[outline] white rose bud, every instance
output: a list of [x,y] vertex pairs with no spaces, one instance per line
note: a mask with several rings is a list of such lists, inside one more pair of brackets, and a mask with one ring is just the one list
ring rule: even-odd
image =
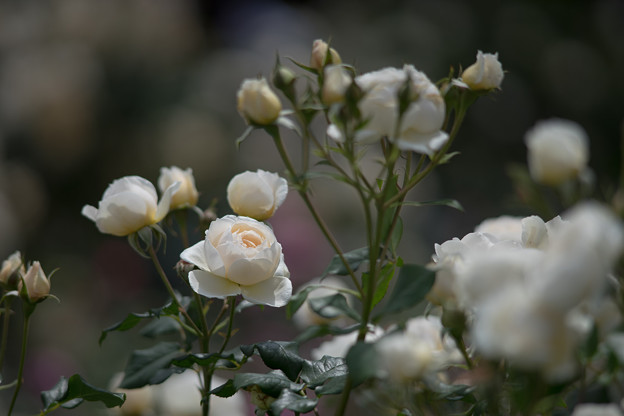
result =
[[[324,40],[318,39],[313,42],[311,57],[310,60],[310,67],[320,71],[325,65],[327,57],[327,64],[338,64],[342,63],[341,59],[338,53],[334,48],[330,48],[328,44]],[[329,54],[327,53],[329,48]]]
[[288,185],[286,180],[275,173],[268,172],[263,170],[259,170],[255,172],[247,171],[234,176],[229,183],[227,189],[227,197],[229,205],[236,214],[253,218],[260,221],[266,220],[272,216],[277,208],[284,202],[288,192]]
[[95,222],[100,232],[117,236],[125,236],[133,233],[146,226],[152,225],[162,220],[168,212],[172,196],[181,184],[177,182],[168,187],[163,194],[160,202],[158,202],[156,190],[152,183],[139,176],[128,176],[116,180],[107,187],[97,208],[86,204],[82,210],[82,215]]
[[25,273],[24,267],[20,252],[17,251],[3,261],[1,270],[0,271],[0,283],[5,284],[9,284],[12,280],[11,278],[20,272]]
[[273,123],[278,117],[282,108],[281,102],[276,94],[270,88],[265,78],[258,79],[248,79],[244,80],[237,94],[237,108],[242,117],[249,123],[254,123],[262,125],[267,125]]
[[284,260],[281,246],[268,226],[251,218],[228,215],[211,223],[204,240],[183,251],[180,255],[181,259],[193,264],[200,269],[189,272],[189,282],[193,290],[203,296],[214,298],[224,298],[241,294],[247,300],[253,303],[279,307],[286,305],[292,293],[290,274]]
[[493,54],[485,53],[479,50],[477,54],[477,61],[473,64],[464,70],[461,76],[461,80],[473,90],[484,90],[496,88],[500,88],[502,82],[504,77],[504,73],[501,64],[498,60],[498,53]]
[[198,200],[199,194],[196,188],[194,177],[190,168],[183,170],[173,165],[171,168],[162,167],[160,176],[158,180],[158,185],[161,192],[165,192],[167,188],[177,182],[181,183],[178,189],[172,196],[170,204],[170,209],[173,210],[180,208],[191,207],[196,205]]
[[352,83],[352,79],[347,70],[340,65],[327,65],[324,70],[325,77],[321,94],[323,102],[327,105],[343,101],[345,93],[348,88]]
[[547,185],[556,186],[568,180],[576,178],[586,167],[589,157],[589,140],[583,128],[575,122],[558,119],[552,119],[539,122],[525,134],[525,140],[528,150],[528,164],[530,173],[535,181]]
[[29,268],[25,275],[22,277],[28,294],[28,297],[31,302],[35,302],[47,296],[50,291],[50,282],[44,273],[38,261],[35,261]]

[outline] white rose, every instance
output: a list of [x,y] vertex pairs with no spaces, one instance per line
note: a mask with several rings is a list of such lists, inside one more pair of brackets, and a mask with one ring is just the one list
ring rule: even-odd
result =
[[253,303],[279,307],[287,304],[292,292],[292,286],[289,278],[290,274],[284,262],[281,246],[268,226],[251,218],[229,215],[211,222],[204,240],[185,250],[180,255],[181,259],[197,266],[200,270],[194,270],[189,273],[189,279],[192,289],[199,294],[207,297],[224,298],[241,294],[247,300]]
[[5,260],[3,261],[2,266],[0,272],[0,283],[7,284],[13,275],[14,276],[17,272],[25,273],[25,270],[20,252],[16,251],[10,256]]
[[323,102],[327,105],[343,101],[345,93],[348,88],[352,83],[352,79],[348,71],[342,65],[329,65],[325,67],[324,72],[325,77],[324,80],[321,94]]
[[324,41],[320,39],[316,39],[313,43],[311,55],[310,60],[310,67],[320,71],[325,66],[326,58],[328,64],[339,64],[342,62],[340,57],[338,53],[334,48],[330,48],[328,44]]
[[528,163],[530,174],[536,182],[548,185],[558,185],[568,180],[576,178],[579,174],[585,170],[589,157],[589,140],[585,131],[579,124],[567,120],[552,119],[539,122],[525,134],[525,140],[528,150]]
[[180,208],[195,206],[198,200],[199,194],[196,188],[194,177],[190,168],[183,170],[175,166],[169,168],[163,167],[161,169],[161,173],[158,179],[158,186],[161,192],[165,192],[167,188],[176,182],[180,182],[180,186],[176,192],[172,196],[170,204],[170,209],[173,210]]
[[[364,74],[355,78],[355,82],[365,93],[364,97],[358,104],[364,119],[369,121],[363,130],[359,130],[356,136],[356,140],[365,143],[371,143],[383,137],[388,137],[391,141],[395,141],[401,150],[408,150],[431,155],[447,141],[448,135],[441,130],[445,115],[445,104],[437,87],[429,80],[425,74],[416,70],[412,65],[405,65],[403,69],[388,68]],[[410,104],[403,115],[397,131],[397,126],[399,115],[399,91],[404,85],[409,76],[410,82],[410,88],[415,98]]]
[[476,62],[464,70],[461,76],[461,80],[473,90],[482,90],[487,89],[500,88],[504,75],[501,63],[498,60],[498,53],[493,54],[485,53],[479,50],[477,54]]
[[475,232],[489,234],[499,241],[506,240],[520,242],[522,233],[522,217],[517,217],[504,215],[499,217],[487,219],[483,221],[475,228]]
[[43,271],[39,262],[35,261],[29,268],[25,275],[22,277],[27,291],[28,297],[31,302],[35,302],[46,297],[50,292],[50,281]]
[[247,79],[243,81],[237,95],[237,108],[242,117],[249,123],[254,123],[262,125],[267,125],[273,123],[278,117],[282,108],[281,103],[278,97],[270,88],[265,78],[258,79]]
[[230,206],[236,214],[253,218],[261,221],[270,218],[278,207],[284,202],[288,192],[288,185],[286,180],[275,173],[268,172],[263,170],[259,170],[255,172],[247,171],[234,176],[229,183],[227,189],[227,198]]
[[165,190],[159,203],[156,190],[152,183],[139,176],[128,176],[116,180],[107,187],[97,208],[86,204],[82,210],[82,215],[95,222],[98,229],[103,233],[119,236],[125,236],[133,233],[146,226],[154,224],[162,220],[168,212],[172,195],[179,188],[179,183],[174,183]]
[[379,376],[389,378],[399,383],[411,380],[425,378],[434,374],[456,360],[461,356],[452,339],[442,338],[443,328],[439,318],[435,316],[421,316],[407,320],[405,331],[392,333],[382,338],[376,343],[375,348],[379,356]]

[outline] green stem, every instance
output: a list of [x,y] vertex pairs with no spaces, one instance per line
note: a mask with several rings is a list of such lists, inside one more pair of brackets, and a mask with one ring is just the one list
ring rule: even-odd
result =
[[235,296],[231,296],[230,298],[229,296],[229,305],[230,311],[228,323],[228,327],[227,329],[225,338],[219,352],[220,355],[225,349],[230,339],[232,331],[234,318],[235,308],[236,297]]
[[10,317],[11,309],[10,310],[11,303],[10,298],[6,297],[4,301],[3,322],[2,334],[2,338],[0,348],[0,372],[2,370],[8,342],[8,333],[10,321]]
[[[7,416],[11,415],[17,399],[20,390],[23,382],[23,372],[25,360],[27,342],[28,336],[30,317],[32,310],[28,311],[27,309],[24,314],[24,318],[22,336],[22,342],[19,365],[17,379],[17,383],[11,402]],[[33,306],[30,305],[24,305],[29,308]]]
[[308,196],[306,187],[299,183],[299,178],[290,159],[281,139],[278,128],[276,128],[266,131],[273,137],[279,153],[286,167],[295,182],[296,180],[297,190],[307,207],[321,231],[336,253],[345,267],[353,283],[360,294],[363,294],[362,289],[355,276],[355,274],[345,257],[343,252],[327,226],[318,213]]

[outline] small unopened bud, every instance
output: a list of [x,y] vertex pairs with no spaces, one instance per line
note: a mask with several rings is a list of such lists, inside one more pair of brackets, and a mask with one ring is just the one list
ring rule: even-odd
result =
[[461,76],[462,81],[466,84],[473,90],[487,90],[497,88],[499,89],[504,77],[504,74],[502,66],[498,59],[498,54],[483,53],[482,51],[478,51],[476,62],[464,70]]
[[346,69],[339,65],[327,65],[324,70],[324,74],[325,74],[322,91],[322,99],[325,104],[329,105],[335,103],[344,101],[346,91],[352,82],[352,78]]
[[187,280],[188,273],[194,269],[195,265],[191,263],[187,262],[183,260],[180,260],[176,263],[175,268],[177,274]]
[[23,263],[20,252],[17,251],[3,261],[1,270],[0,271],[0,283],[9,286],[15,286],[19,281],[21,274],[25,273],[25,269]]
[[337,51],[329,46],[326,42],[320,39],[318,39],[313,42],[311,57],[310,60],[310,67],[320,71],[324,66],[332,64],[338,64],[343,63]]
[[272,124],[278,118],[282,108],[281,103],[277,95],[273,92],[264,78],[259,79],[248,79],[244,80],[237,94],[237,108],[242,117],[249,123],[264,125]]
[[23,281],[25,285],[28,298],[31,302],[36,302],[46,297],[50,291],[50,281],[46,276],[41,267],[39,262],[35,260],[23,277]]
[[202,212],[199,219],[201,228],[205,230],[206,228],[207,230],[210,225],[210,224],[218,218],[215,208],[212,206]]
[[286,93],[292,92],[293,85],[296,79],[296,75],[294,71],[287,67],[282,65],[278,60],[275,67],[273,71],[273,83],[276,88]]

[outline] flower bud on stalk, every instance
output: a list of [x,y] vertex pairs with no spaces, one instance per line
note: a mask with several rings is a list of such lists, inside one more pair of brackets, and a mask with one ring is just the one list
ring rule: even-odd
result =
[[167,188],[168,188],[176,182],[180,182],[180,187],[173,194],[171,198],[170,207],[171,210],[195,206],[198,200],[199,194],[196,188],[194,177],[190,168],[183,170],[173,165],[171,168],[162,167],[160,176],[158,180],[158,186],[161,192],[165,192]]
[[324,68],[324,80],[321,95],[323,101],[327,106],[339,102],[345,101],[345,94],[347,90],[352,83],[352,78],[346,69],[340,65],[329,65]]
[[23,277],[23,281],[29,301],[33,303],[43,299],[49,295],[50,289],[50,281],[46,276],[41,267],[39,262],[35,260]]
[[294,101],[296,97],[295,89],[294,84],[296,80],[296,75],[294,71],[287,67],[280,64],[279,57],[273,71],[273,85],[278,89],[284,93],[284,94],[289,100]]
[[248,79],[244,80],[237,94],[237,108],[242,117],[249,123],[253,123],[261,125],[267,125],[271,124],[278,118],[282,108],[281,102],[277,96],[270,88],[265,78],[258,79]]
[[320,72],[324,66],[331,64],[338,64],[342,63],[341,59],[338,53],[334,48],[330,48],[328,44],[324,41],[320,39],[316,39],[313,43],[312,51],[310,61],[310,67],[315,69]]
[[498,60],[498,53],[492,54],[487,53],[485,54],[479,50],[477,56],[477,61],[463,71],[461,78],[463,82],[469,86],[473,90],[487,90],[497,88],[499,89],[504,77],[504,73],[501,64]]

